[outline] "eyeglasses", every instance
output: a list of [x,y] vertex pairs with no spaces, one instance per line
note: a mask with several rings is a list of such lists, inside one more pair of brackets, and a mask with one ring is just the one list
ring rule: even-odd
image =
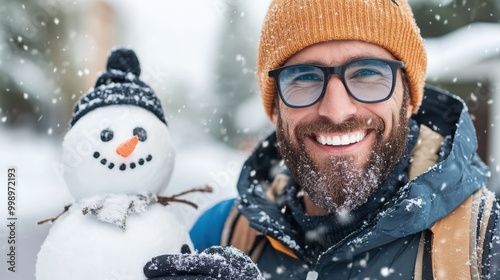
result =
[[275,79],[279,96],[286,105],[293,108],[301,108],[311,106],[320,100],[324,95],[329,79],[330,75],[335,74],[339,76],[349,95],[359,102],[368,103],[375,103],[384,101],[390,98],[394,90],[397,70],[404,67],[404,63],[400,61],[374,58],[351,61],[339,66],[331,67],[322,66],[307,64],[302,64],[286,66],[269,71],[268,76]]

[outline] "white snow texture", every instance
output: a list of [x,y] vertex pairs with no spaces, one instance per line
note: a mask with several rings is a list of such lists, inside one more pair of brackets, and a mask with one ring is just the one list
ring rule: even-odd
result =
[[153,204],[148,211],[142,214],[128,216],[126,230],[121,229],[115,225],[99,221],[90,215],[83,215],[78,205],[73,205],[69,212],[60,217],[52,227],[38,255],[38,261],[36,265],[36,280],[42,280],[48,279],[55,280],[72,279],[76,280],[101,279],[115,280],[144,279],[143,267],[152,257],[168,253],[180,253],[180,245],[187,244],[193,249],[188,233],[184,226],[180,224],[166,206],[159,204]]

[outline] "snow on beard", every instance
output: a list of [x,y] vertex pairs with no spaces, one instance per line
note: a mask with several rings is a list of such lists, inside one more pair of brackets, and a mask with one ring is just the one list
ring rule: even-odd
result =
[[[382,139],[385,127],[383,121],[378,118],[352,118],[341,124],[335,124],[323,117],[315,121],[304,123],[299,123],[295,129],[296,140],[291,142],[292,137],[289,132],[289,127],[285,128],[280,114],[278,114],[277,135],[279,152],[284,159],[285,163],[303,190],[317,206],[328,211],[329,213],[341,211],[351,211],[365,203],[378,187],[387,177],[405,151],[408,134],[408,120],[406,116],[406,106],[400,111],[399,124],[393,123],[393,128],[386,141]],[[330,157],[328,161],[316,164],[306,150],[303,139],[314,133],[348,132],[363,129],[373,129],[376,133],[376,139],[368,161],[360,168],[354,167],[355,163],[353,157],[348,156]]]

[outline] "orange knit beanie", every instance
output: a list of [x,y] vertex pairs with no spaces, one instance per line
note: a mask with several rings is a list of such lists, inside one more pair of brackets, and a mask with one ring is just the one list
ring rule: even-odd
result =
[[268,10],[262,29],[259,44],[257,66],[257,76],[264,106],[267,115],[271,119],[273,106],[273,99],[276,93],[275,81],[268,77],[268,71],[280,67],[293,55],[306,47],[316,43],[334,40],[358,40],[376,44],[388,50],[399,60],[404,61],[415,113],[421,103],[426,73],[427,59],[422,37],[416,24],[410,7],[406,0],[273,0]]

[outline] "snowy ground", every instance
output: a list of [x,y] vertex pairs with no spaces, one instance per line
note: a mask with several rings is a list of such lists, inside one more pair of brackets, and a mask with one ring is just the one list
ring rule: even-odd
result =
[[[34,279],[36,256],[51,226],[51,224],[37,225],[37,221],[53,217],[60,213],[65,205],[69,204],[72,199],[64,184],[63,180],[59,178],[53,168],[58,162],[60,155],[60,142],[53,140],[54,136],[47,136],[35,135],[28,131],[17,131],[7,130],[0,126],[0,177],[3,187],[0,193],[0,261],[0,279],[17,280],[29,280]],[[177,131],[172,133],[176,147],[177,154],[176,167],[171,181],[165,194],[174,194],[186,189],[207,184],[211,185],[216,191],[212,194],[199,194],[186,197],[199,205],[199,210],[195,210],[188,205],[174,205],[170,206],[181,222],[190,227],[197,216],[205,209],[216,202],[235,195],[234,186],[246,154],[234,151],[221,145],[208,142],[200,142],[196,144],[184,140],[187,135]],[[6,214],[7,204],[7,170],[10,166],[17,168],[16,221],[16,273],[10,273],[7,269],[7,260],[9,251],[8,237],[10,233]]]

